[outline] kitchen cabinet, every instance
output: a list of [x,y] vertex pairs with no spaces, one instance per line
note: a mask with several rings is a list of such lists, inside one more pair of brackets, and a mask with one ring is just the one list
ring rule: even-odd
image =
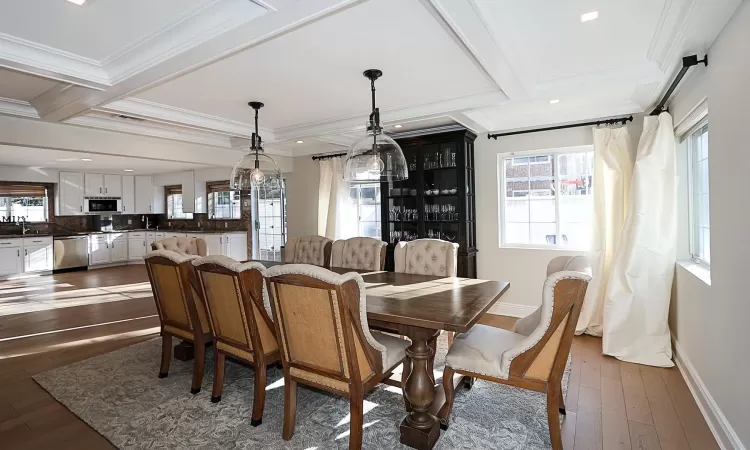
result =
[[19,239],[10,239],[6,240],[0,240],[0,276],[7,276],[22,273],[24,269],[24,258],[22,255],[22,241]]
[[53,270],[53,244],[51,236],[42,238],[29,238],[23,239],[24,253],[23,272],[49,271]]
[[154,191],[152,177],[150,176],[135,176],[135,214],[153,214]]
[[165,233],[163,232],[147,232],[146,235],[146,252],[150,252],[152,250],[152,246],[151,245],[153,242],[165,239]]
[[108,237],[106,234],[89,235],[89,265],[93,266],[94,265],[105,264],[109,263],[110,255]]
[[118,198],[122,197],[122,176],[118,175],[104,175],[104,195],[107,197],[113,197]]
[[208,234],[201,236],[196,237],[202,237],[205,241],[207,245],[207,253],[209,256],[220,255],[225,255],[224,239],[221,234]]
[[100,197],[105,196],[104,191],[104,176],[101,174],[97,174],[87,173],[84,175],[85,183],[85,197]]
[[122,214],[135,214],[135,191],[134,176],[130,175],[125,175],[127,176],[122,176],[122,189],[121,196]]
[[84,176],[82,173],[66,172],[60,172],[59,195],[59,206],[58,211],[60,216],[81,215],[84,213]]
[[189,237],[188,234],[184,233],[169,232],[165,232],[165,238],[174,238],[185,237]]
[[247,260],[247,233],[233,233],[224,235],[225,249],[225,255],[230,257],[238,261],[242,261]]
[[124,262],[128,260],[128,253],[129,243],[127,233],[113,233],[109,235],[109,248],[110,252],[109,259],[109,263]]
[[130,232],[128,235],[128,257],[129,261],[143,261],[143,255],[147,254],[146,245],[146,232]]

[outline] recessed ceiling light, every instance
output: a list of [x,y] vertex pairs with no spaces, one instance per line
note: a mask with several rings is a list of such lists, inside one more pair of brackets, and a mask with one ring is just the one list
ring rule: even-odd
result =
[[581,22],[585,22],[592,21],[597,19],[599,14],[598,11],[593,11],[581,15]]
[[81,161],[87,162],[91,162],[93,160],[89,158],[82,158]]
[[131,169],[124,169],[125,172],[132,172],[135,170]]
[[84,4],[87,0],[67,0],[70,2],[80,6]]
[[394,128],[401,128],[404,126],[400,124],[396,124],[395,126],[394,124]]
[[558,99],[554,99],[549,101],[550,104],[556,104],[560,102],[560,100]]
[[298,144],[302,144],[305,142],[302,140],[297,140],[296,143]]

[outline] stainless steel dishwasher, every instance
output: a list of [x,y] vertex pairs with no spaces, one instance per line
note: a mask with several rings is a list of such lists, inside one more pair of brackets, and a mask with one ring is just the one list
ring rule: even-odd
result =
[[89,256],[88,235],[82,235],[78,236],[54,237],[54,271],[60,270],[82,268],[88,268]]

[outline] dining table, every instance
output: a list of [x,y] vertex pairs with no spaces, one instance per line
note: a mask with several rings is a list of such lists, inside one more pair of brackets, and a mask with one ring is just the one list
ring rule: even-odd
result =
[[[400,426],[400,442],[413,448],[427,450],[433,448],[440,436],[440,421],[435,417],[445,400],[442,384],[436,384],[433,370],[437,339],[442,331],[461,333],[468,332],[511,286],[508,282],[454,277],[435,276],[379,271],[368,271],[334,267],[329,270],[339,273],[356,272],[361,274],[366,287],[367,319],[370,328],[406,336],[410,339],[411,344],[406,351],[407,358],[402,367],[401,385],[404,397],[407,414]],[[268,267],[285,264],[277,261],[254,260]],[[456,376],[455,383],[460,383],[461,379]]]

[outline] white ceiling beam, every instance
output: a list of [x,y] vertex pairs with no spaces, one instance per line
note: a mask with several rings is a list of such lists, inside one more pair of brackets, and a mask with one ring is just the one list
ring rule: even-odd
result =
[[27,102],[19,100],[4,98],[0,97],[0,114],[4,115],[24,117],[38,119],[39,116],[35,108]]

